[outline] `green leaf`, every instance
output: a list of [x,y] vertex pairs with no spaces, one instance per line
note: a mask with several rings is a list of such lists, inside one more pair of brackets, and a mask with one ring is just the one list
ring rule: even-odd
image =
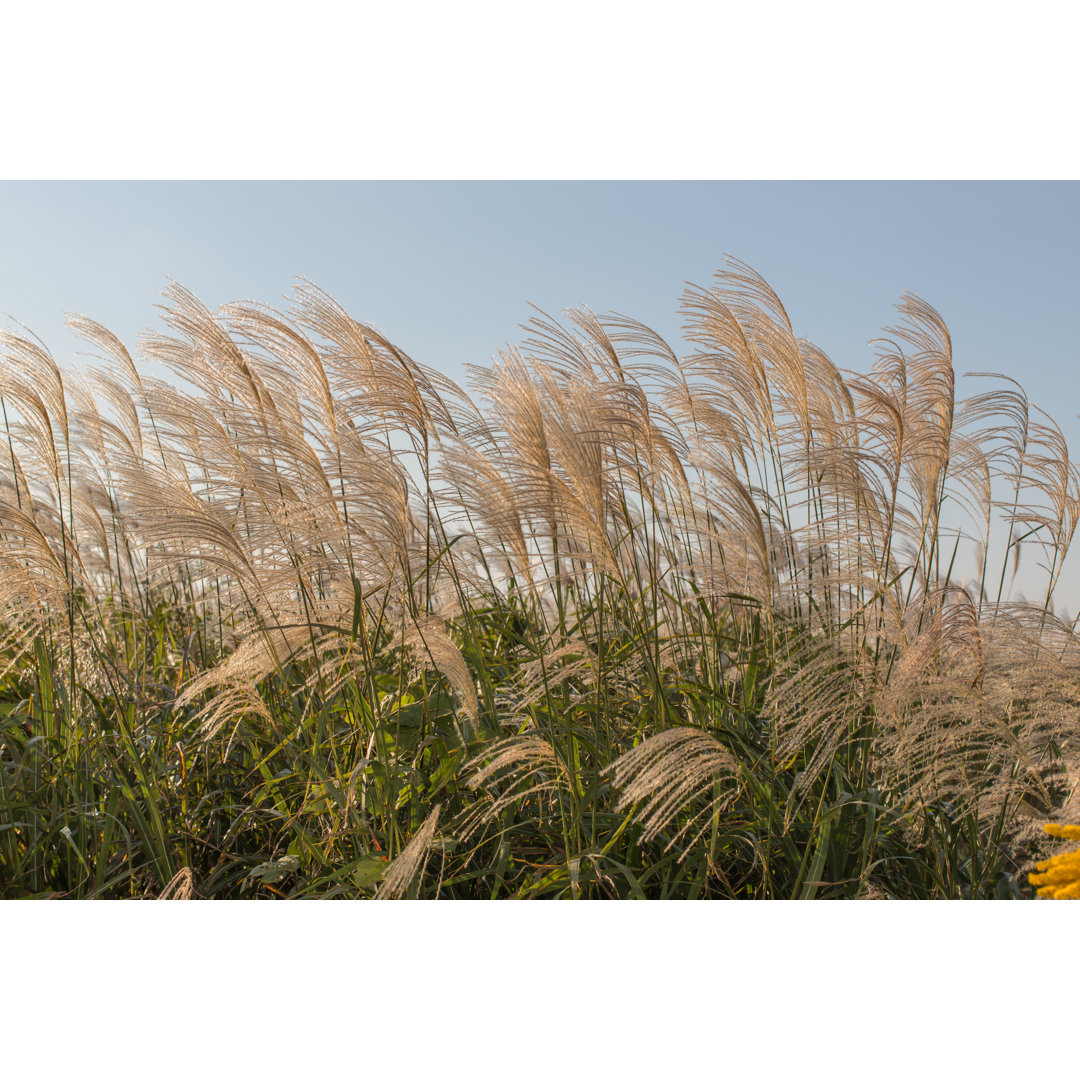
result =
[[249,880],[259,880],[266,884],[275,884],[299,869],[300,861],[296,855],[286,855],[281,858],[260,864],[251,870],[247,876]]
[[800,900],[810,900],[814,898],[819,887],[819,876],[823,868],[828,851],[829,840],[832,826],[832,820],[826,820],[823,826],[814,857],[809,870],[807,880],[799,897]]
[[377,855],[371,855],[361,859],[355,864],[352,873],[352,880],[357,887],[364,889],[373,888],[384,876],[390,865],[385,856]]

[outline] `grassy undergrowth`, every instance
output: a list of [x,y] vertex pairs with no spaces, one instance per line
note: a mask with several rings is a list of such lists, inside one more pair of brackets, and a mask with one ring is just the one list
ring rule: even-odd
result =
[[[475,397],[415,361],[308,285],[289,314],[237,304],[213,314],[177,287],[162,315],[170,332],[143,339],[142,354],[171,368],[178,382],[150,380],[109,332],[81,317],[72,324],[112,366],[78,376],[60,371],[40,343],[14,333],[4,336],[4,459],[0,465],[0,599],[5,627],[0,682],[0,891],[15,897],[1021,898],[1034,820],[1066,814],[1080,712],[1080,654],[1073,626],[1055,616],[1053,601],[1080,508],[1080,479],[1059,430],[1007,379],[964,401],[956,399],[949,333],[934,309],[908,296],[869,376],[845,373],[792,331],[780,301],[750,269],[732,262],[712,287],[684,297],[690,355],[679,358],[651,330],[623,317],[569,312],[570,327],[538,316],[524,345],[474,373]],[[1046,590],[1039,604],[1010,601],[1007,585],[1023,554],[1039,563]]]

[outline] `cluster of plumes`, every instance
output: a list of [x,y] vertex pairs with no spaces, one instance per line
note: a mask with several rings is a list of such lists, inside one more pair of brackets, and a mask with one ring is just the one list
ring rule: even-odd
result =
[[[124,346],[103,327],[79,317],[70,324],[111,366],[63,375],[42,345],[20,331],[3,336],[4,453],[0,454],[0,598],[14,658],[41,634],[91,672],[108,611],[143,613],[161,596],[215,626],[222,662],[186,685],[182,702],[199,702],[203,734],[211,736],[245,715],[261,718],[259,680],[303,660],[314,692],[326,695],[369,670],[373,658],[395,648],[448,684],[463,738],[480,723],[476,688],[453,629],[483,598],[515,590],[544,623],[543,651],[522,667],[492,719],[521,733],[487,751],[472,780],[488,799],[469,826],[494,821],[507,798],[552,798],[568,780],[561,753],[529,726],[531,710],[559,678],[572,687],[567,703],[608,696],[623,682],[694,671],[722,614],[736,630],[722,665],[738,680],[740,627],[755,619],[770,642],[774,664],[766,704],[776,761],[799,759],[804,788],[846,738],[868,738],[884,785],[914,802],[946,798],[995,810],[1043,777],[1048,736],[1077,720],[1077,641],[1050,604],[1080,512],[1080,478],[1059,430],[1011,381],[965,401],[957,399],[949,334],[937,312],[907,296],[869,375],[847,374],[794,332],[780,300],[754,271],[732,261],[712,287],[684,295],[688,357],[630,318],[569,312],[571,328],[538,314],[522,346],[473,374],[477,398],[408,356],[311,285],[299,285],[290,314],[243,302],[211,312],[191,293],[172,286],[162,313],[167,332],[144,338],[141,355],[173,372],[171,383],[142,375]],[[728,752],[688,717],[667,716],[668,729],[631,747],[611,773],[650,838],[681,821],[680,837],[730,793]],[[1006,586],[1023,550],[1036,550],[1046,573],[1045,603],[1011,603]],[[606,662],[595,639],[651,642]],[[958,585],[954,568],[978,557],[976,576]],[[384,895],[407,890],[411,878],[384,884]]]

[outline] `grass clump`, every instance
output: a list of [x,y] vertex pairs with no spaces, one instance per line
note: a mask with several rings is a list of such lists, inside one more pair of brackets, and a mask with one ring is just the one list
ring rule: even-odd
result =
[[[788,898],[1021,896],[1031,815],[1064,812],[1077,724],[1080,656],[1073,626],[1054,615],[1053,600],[1080,509],[1080,477],[1058,428],[1008,379],[959,401],[947,327],[929,305],[907,296],[870,375],[846,373],[793,331],[780,301],[751,269],[732,261],[712,286],[683,296],[690,355],[679,357],[651,330],[626,317],[568,312],[568,325],[537,316],[523,345],[473,373],[474,395],[411,358],[310,285],[299,285],[291,313],[238,303],[214,313],[176,286],[162,314],[168,332],[144,337],[141,353],[175,373],[170,383],[142,376],[122,343],[82,317],[71,324],[111,365],[63,374],[39,343],[9,332],[3,339],[4,456],[0,468],[0,605],[4,630],[0,684],[0,882],[5,896]],[[1038,560],[1046,587],[1040,603],[1013,601],[1006,586],[1023,552]]]

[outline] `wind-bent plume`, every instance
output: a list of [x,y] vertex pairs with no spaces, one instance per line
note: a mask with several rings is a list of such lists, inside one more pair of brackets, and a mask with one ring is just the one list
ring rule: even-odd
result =
[[[615,809],[620,812],[639,804],[635,817],[642,828],[642,842],[651,841],[690,811],[682,827],[674,832],[665,849],[670,850],[702,817],[723,811],[735,798],[738,767],[732,755],[707,732],[681,726],[652,736],[625,754],[609,767],[614,785],[621,793]],[[706,821],[683,847],[688,850],[709,826]]]
[[422,877],[431,852],[441,809],[441,805],[436,805],[406,846],[393,862],[376,893],[375,898],[385,900],[404,898],[415,882]]

